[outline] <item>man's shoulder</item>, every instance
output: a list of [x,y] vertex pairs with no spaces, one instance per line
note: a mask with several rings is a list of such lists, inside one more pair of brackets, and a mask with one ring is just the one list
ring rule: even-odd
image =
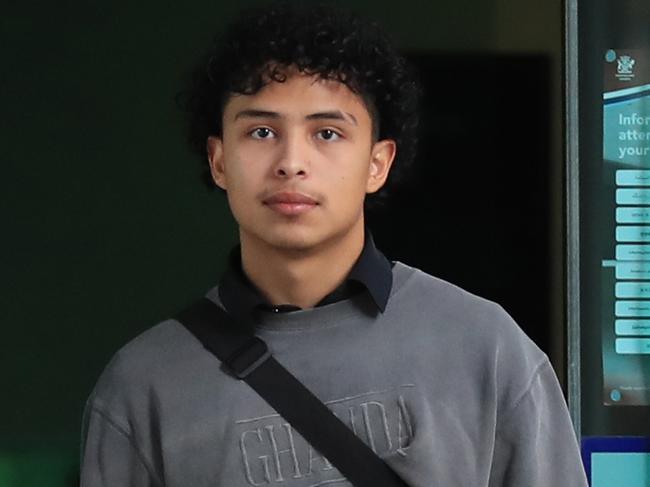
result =
[[457,285],[419,269],[397,261],[393,266],[394,284],[391,299],[398,303],[403,301],[410,305],[415,304],[421,305],[427,308],[435,308],[439,312],[443,312],[458,316],[467,321],[473,318],[481,318],[487,315],[492,317],[496,315],[502,317],[507,314],[499,304],[475,294]]
[[177,372],[193,367],[198,356],[202,356],[202,346],[177,320],[167,319],[147,329],[130,340],[115,353],[103,370],[90,399],[99,403],[109,403],[122,400],[126,397],[136,397],[146,394],[162,385],[174,384]]
[[169,360],[176,356],[183,355],[182,350],[192,344],[193,338],[185,328],[175,319],[166,319],[144,330],[129,341],[118,350],[113,360],[132,367],[142,363],[145,367],[161,360]]
[[466,378],[469,383],[478,378],[482,381],[492,381],[499,390],[499,400],[503,407],[513,404],[525,393],[541,371],[550,369],[548,357],[524,332],[504,308],[496,303],[476,295],[444,280],[430,275],[420,270],[397,262],[394,267],[397,285],[390,305],[395,316],[400,316],[413,333],[417,346],[424,342],[427,352],[443,358],[439,361],[455,369],[457,374],[464,370],[467,374]]
[[397,314],[413,318],[412,322],[418,321],[434,327],[437,336],[448,338],[456,336],[467,344],[476,343],[483,349],[503,349],[516,350],[534,361],[542,361],[546,357],[526,335],[512,317],[500,304],[477,295],[445,280],[400,262],[394,264],[394,287],[389,305]]

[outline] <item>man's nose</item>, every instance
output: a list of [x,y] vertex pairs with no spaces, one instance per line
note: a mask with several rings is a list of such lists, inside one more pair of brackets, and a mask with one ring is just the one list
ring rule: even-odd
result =
[[278,155],[278,159],[274,169],[274,173],[276,177],[283,178],[304,177],[308,175],[309,163],[309,154],[310,150],[309,143],[304,138],[297,134],[285,137],[284,143],[282,145],[282,149]]

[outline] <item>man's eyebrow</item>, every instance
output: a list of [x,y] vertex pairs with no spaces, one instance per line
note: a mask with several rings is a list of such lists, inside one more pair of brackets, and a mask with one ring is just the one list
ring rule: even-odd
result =
[[240,118],[267,118],[278,119],[282,116],[277,112],[270,111],[264,110],[251,109],[247,109],[239,112],[235,115],[234,119],[236,120]]
[[318,112],[306,116],[305,118],[309,120],[315,120],[330,119],[346,121],[356,126],[358,123],[356,119],[352,114],[347,112],[343,112],[339,110],[334,110],[332,111]]
[[[354,125],[358,125],[356,117],[350,113],[337,110],[318,112],[310,114],[305,117],[308,120],[338,120],[345,121]],[[255,109],[247,109],[239,111],[235,116],[234,120],[241,118],[264,118],[279,119],[283,117],[280,113],[272,111]]]

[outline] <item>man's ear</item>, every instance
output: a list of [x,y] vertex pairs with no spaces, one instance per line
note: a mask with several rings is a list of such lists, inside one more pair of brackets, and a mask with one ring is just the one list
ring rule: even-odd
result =
[[370,164],[366,190],[367,193],[373,193],[379,190],[385,183],[389,173],[396,154],[396,144],[394,140],[390,139],[385,139],[376,142],[372,147]]
[[216,136],[209,136],[207,139],[206,147],[211,174],[212,178],[216,185],[226,191],[226,182],[225,171],[223,161],[223,142],[221,138]]

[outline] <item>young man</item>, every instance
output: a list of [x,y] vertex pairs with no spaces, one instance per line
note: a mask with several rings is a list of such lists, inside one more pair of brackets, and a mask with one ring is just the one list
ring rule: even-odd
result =
[[[402,263],[389,261],[376,249],[363,221],[366,197],[384,189],[389,173],[406,169],[413,153],[417,87],[405,63],[377,28],[345,13],[323,7],[294,8],[284,5],[246,14],[230,30],[199,71],[187,98],[194,142],[205,152],[213,182],[224,191],[239,227],[240,247],[233,252],[228,272],[207,296],[244,326],[249,324],[268,345],[274,357],[301,381],[410,486],[584,487],[586,483],[565,403],[548,360],[500,307]],[[104,371],[86,406],[82,472],[82,486],[297,486],[349,485],[345,478],[252,389],[220,368],[218,360],[178,322],[170,319],[149,330],[121,349]]]

